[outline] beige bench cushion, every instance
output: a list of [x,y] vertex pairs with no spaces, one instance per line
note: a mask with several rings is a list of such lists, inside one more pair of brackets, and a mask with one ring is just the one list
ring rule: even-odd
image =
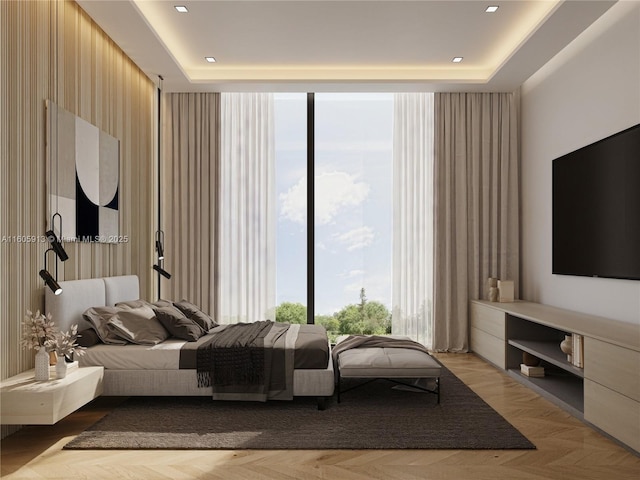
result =
[[440,376],[441,368],[440,364],[428,354],[417,350],[397,348],[356,348],[339,353],[338,363],[340,376],[345,378],[349,377],[372,378],[432,378]]

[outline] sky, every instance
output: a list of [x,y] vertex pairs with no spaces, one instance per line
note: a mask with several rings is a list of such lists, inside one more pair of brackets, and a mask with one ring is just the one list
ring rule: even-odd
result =
[[[360,289],[365,288],[368,300],[380,301],[390,308],[391,299],[392,174],[393,94],[315,94],[315,286],[315,314],[333,314],[346,305],[359,302]],[[306,303],[307,272],[306,267],[306,196],[307,192],[306,151],[306,93],[296,94],[275,94],[276,180],[278,205],[277,244],[277,304],[286,301]]]

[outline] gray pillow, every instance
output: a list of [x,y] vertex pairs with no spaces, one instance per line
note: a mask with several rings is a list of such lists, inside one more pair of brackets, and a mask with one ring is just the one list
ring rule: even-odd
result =
[[157,318],[165,329],[174,337],[189,341],[194,341],[201,337],[205,332],[199,325],[192,320],[186,317],[182,312],[170,304],[162,306],[152,306]]
[[127,342],[114,333],[108,326],[110,319],[119,313],[119,309],[115,307],[102,306],[104,307],[92,307],[86,310],[83,314],[83,318],[90,323],[100,339],[104,344],[123,345],[127,343]]
[[151,307],[153,308],[158,307],[163,307],[168,305],[171,306],[173,305],[171,301],[166,300],[162,299],[160,299],[156,301],[151,303]]
[[115,304],[115,307],[122,309],[134,309],[145,306],[150,308],[151,304],[145,300],[141,299],[137,299],[139,300],[135,300],[120,302]]
[[93,328],[88,328],[78,332],[77,341],[77,345],[84,347],[90,347],[97,344],[101,342],[96,332]]
[[182,313],[200,326],[205,333],[217,326],[217,323],[208,315],[195,305],[183,299],[179,302],[174,302],[174,306],[179,309]]
[[110,318],[108,325],[117,336],[131,343],[145,345],[155,345],[165,340],[169,337],[169,333],[157,319],[153,310],[148,305],[136,308],[123,308],[115,315]]

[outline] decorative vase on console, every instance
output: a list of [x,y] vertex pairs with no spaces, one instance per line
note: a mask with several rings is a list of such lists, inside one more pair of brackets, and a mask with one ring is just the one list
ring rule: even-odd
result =
[[37,381],[47,381],[50,379],[49,362],[49,354],[45,348],[41,346],[38,350],[35,356],[35,374],[34,379]]
[[23,337],[21,341],[21,345],[26,348],[36,350],[35,361],[35,372],[34,377],[36,381],[45,381],[49,380],[49,371],[50,357],[48,351],[49,344],[55,337],[56,330],[50,314],[44,315],[38,311],[34,314],[28,310],[22,322],[23,332]]
[[58,355],[57,358],[57,362],[55,366],[56,376],[58,379],[62,379],[66,377],[67,371],[67,364],[66,359],[64,355]]
[[82,356],[85,352],[85,347],[80,346],[76,343],[78,336],[78,327],[75,323],[68,331],[60,332],[61,331],[56,332],[52,340],[49,341],[47,345],[55,351],[57,355],[56,372],[58,380],[66,377],[68,366],[65,358],[73,358],[74,355]]
[[495,303],[498,299],[498,279],[491,277],[487,279],[486,287],[488,300]]
[[567,354],[567,361],[571,363],[572,357],[572,335],[565,335],[565,339],[561,342],[560,347],[563,353]]

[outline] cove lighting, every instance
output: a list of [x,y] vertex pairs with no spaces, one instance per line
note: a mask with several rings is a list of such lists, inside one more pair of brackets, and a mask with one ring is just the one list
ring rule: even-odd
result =
[[209,56],[204,58],[206,59],[206,61],[210,63],[215,63],[216,61],[217,60],[213,57]]
[[485,11],[487,13],[495,13],[498,9],[500,7],[496,6],[488,6]]
[[464,57],[454,57],[452,60],[453,63],[458,63],[462,62],[463,58]]

